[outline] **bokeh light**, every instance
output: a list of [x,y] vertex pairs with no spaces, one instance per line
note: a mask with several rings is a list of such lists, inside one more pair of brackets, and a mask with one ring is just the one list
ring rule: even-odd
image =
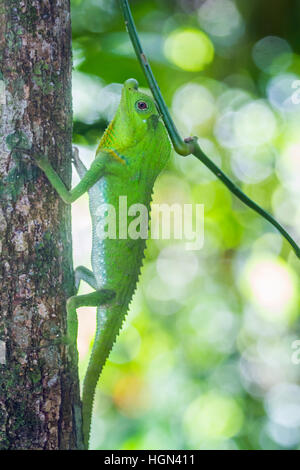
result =
[[240,108],[235,117],[234,124],[235,135],[237,139],[238,145],[247,145],[256,146],[261,145],[269,141],[274,137],[276,130],[276,120],[273,113],[267,105],[262,101],[254,101],[249,104],[247,104]]
[[186,412],[184,423],[187,431],[190,435],[194,448],[202,448],[204,438],[206,441],[227,439],[237,434],[241,427],[243,422],[243,414],[241,409],[237,402],[232,397],[210,392],[201,396],[191,403]]
[[194,72],[202,70],[209,64],[212,62],[214,54],[214,47],[206,34],[199,30],[190,28],[173,31],[166,39],[164,47],[164,51],[167,58],[174,64],[184,70]]
[[291,48],[287,41],[279,37],[273,36],[267,36],[258,41],[254,46],[252,51],[253,55],[253,59],[256,65],[264,72],[272,74],[276,74],[285,71],[289,66],[292,63],[293,57],[292,49]]
[[252,302],[258,309],[259,313],[270,322],[279,322],[285,324],[291,320],[295,311],[297,296],[297,285],[294,273],[287,265],[278,259],[264,258],[261,257],[256,259],[250,259],[245,268],[245,290]]
[[231,166],[234,173],[240,180],[246,183],[258,183],[264,180],[270,176],[273,170],[277,155],[277,153],[274,147],[268,145],[252,146],[247,145],[247,146],[234,149],[231,154]]
[[184,248],[184,246],[170,246],[161,251],[157,260],[157,270],[159,275],[163,281],[175,288],[182,286],[192,281],[197,274],[198,268],[198,261],[196,255],[192,252],[187,252]]
[[198,10],[198,15],[200,26],[213,37],[215,41],[221,44],[230,45],[232,44],[240,37],[244,30],[244,25],[243,20],[234,2],[230,0],[205,0]]
[[194,132],[196,125],[198,127],[204,124],[213,117],[215,110],[213,94],[205,87],[194,83],[190,83],[179,88],[174,95],[172,106],[177,121],[185,134],[189,135]]

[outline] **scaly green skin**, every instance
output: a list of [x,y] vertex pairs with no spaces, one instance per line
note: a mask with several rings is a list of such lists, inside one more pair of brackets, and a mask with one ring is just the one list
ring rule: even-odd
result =
[[[75,349],[77,338],[77,319],[76,308],[83,306],[97,306],[97,328],[92,352],[84,381],[82,402],[83,410],[83,429],[85,446],[88,448],[94,393],[101,372],[122,325],[137,283],[144,255],[145,239],[119,238],[118,225],[116,239],[107,238],[103,240],[98,237],[96,228],[100,220],[99,206],[104,203],[113,204],[119,221],[119,196],[127,196],[127,207],[139,203],[147,207],[149,214],[151,197],[154,183],[158,175],[165,165],[169,157],[171,149],[169,138],[152,99],[139,91],[136,80],[130,79],[125,82],[119,107],[114,118],[101,139],[94,162],[89,170],[85,169],[76,152],[74,156],[74,163],[81,180],[75,188],[69,191],[51,166],[46,157],[36,157],[37,164],[43,170],[54,187],[66,203],[72,203],[85,192],[89,191],[89,203],[93,230],[92,253],[92,272],[83,267],[77,268],[75,273],[76,287],[83,279],[95,289],[94,293],[71,297],[67,302],[68,324],[68,336]],[[147,106],[147,110],[138,110],[137,101],[144,101]],[[133,218],[129,216],[127,222],[128,226]]]

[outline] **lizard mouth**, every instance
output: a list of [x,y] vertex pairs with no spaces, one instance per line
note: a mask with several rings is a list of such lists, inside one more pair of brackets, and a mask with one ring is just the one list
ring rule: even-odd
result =
[[159,115],[155,114],[152,114],[147,120],[147,125],[149,129],[156,129],[159,121]]

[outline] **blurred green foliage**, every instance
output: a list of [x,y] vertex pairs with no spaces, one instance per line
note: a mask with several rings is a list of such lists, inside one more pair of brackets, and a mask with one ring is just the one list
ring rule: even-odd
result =
[[[289,247],[268,223],[243,206],[193,157],[183,158],[173,154],[171,163],[156,183],[154,202],[205,204],[205,239],[203,249],[189,252],[179,240],[149,240],[145,265],[126,323],[102,375],[97,392],[91,440],[92,448],[117,449],[299,449],[300,429],[299,339],[299,262]],[[300,107],[297,90],[300,84],[299,30],[300,2],[279,0],[275,2],[220,0],[140,0],[130,1],[140,37],[164,96],[182,135],[198,135],[203,148],[242,188],[252,198],[275,215],[296,239],[300,240],[300,139],[299,135]],[[125,30],[117,2],[104,0],[72,0],[74,79],[74,140],[87,164],[91,161],[96,145],[116,106],[122,83],[128,78],[135,77],[143,88],[146,84]],[[74,263],[89,265],[91,235],[86,196],[73,205]],[[93,309],[79,309],[80,324],[80,373],[83,378],[95,326]]]

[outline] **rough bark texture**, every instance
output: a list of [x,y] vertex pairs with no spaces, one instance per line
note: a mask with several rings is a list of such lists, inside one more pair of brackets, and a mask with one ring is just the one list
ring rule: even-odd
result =
[[0,108],[1,112],[0,131],[0,287],[1,291],[0,336],[0,449],[68,449],[81,447],[81,414],[77,373],[66,353],[66,348],[55,339],[65,334],[65,301],[73,292],[73,279],[70,210],[59,198],[32,159],[16,148],[38,148],[47,155],[68,186],[71,180],[71,144],[72,122],[71,99],[71,40],[69,0],[0,0]]

